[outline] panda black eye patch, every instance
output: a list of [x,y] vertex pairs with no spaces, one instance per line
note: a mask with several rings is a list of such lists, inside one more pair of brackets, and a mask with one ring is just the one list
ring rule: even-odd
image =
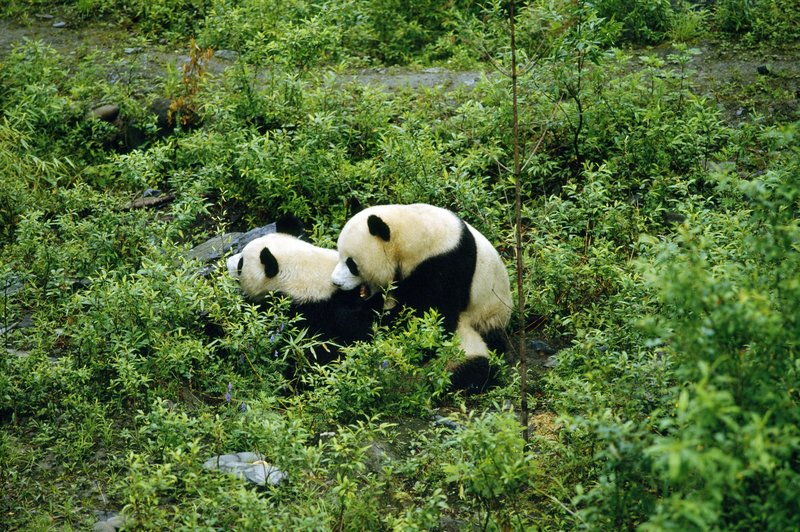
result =
[[237,271],[238,275],[241,276],[241,274],[243,267],[243,261],[244,263],[243,257],[240,257],[239,262],[238,260]]
[[357,265],[353,259],[352,258],[348,258],[345,263],[351,273],[355,276],[359,276],[359,270]]

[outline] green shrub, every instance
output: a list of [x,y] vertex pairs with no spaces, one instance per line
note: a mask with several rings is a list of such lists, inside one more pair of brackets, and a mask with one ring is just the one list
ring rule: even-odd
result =
[[525,452],[525,441],[522,437],[521,428],[514,413],[502,413],[486,414],[476,419],[466,428],[455,435],[453,445],[458,451],[455,462],[443,465],[447,482],[458,482],[459,498],[477,502],[486,515],[483,526],[485,530],[493,515],[500,526],[524,529],[524,515],[516,515],[512,510],[515,505],[514,501],[529,484],[534,481],[535,467],[531,460],[532,456]]
[[[529,352],[530,443],[526,447],[516,416],[504,407],[519,403],[518,374],[494,360],[508,384],[476,397],[449,393],[447,365],[462,355],[433,315],[378,325],[373,341],[346,347],[340,360],[319,367],[316,356],[329,347],[296,326],[284,298],[268,297],[257,307],[246,302],[224,268],[184,261],[183,252],[211,235],[265,225],[284,213],[299,214],[316,244],[333,247],[340,227],[358,204],[426,201],[452,208],[492,240],[513,272],[511,85],[501,71],[509,65],[507,3],[392,2],[159,1],[119,8],[104,0],[84,0],[71,7],[36,0],[25,9],[123,21],[135,15],[141,28],[180,43],[196,32],[203,47],[232,48],[240,55],[220,76],[201,76],[202,48],[193,47],[195,71],[184,81],[177,67],[152,83],[125,56],[61,54],[40,42],[20,42],[0,63],[0,346],[0,502],[3,524],[13,529],[92,528],[96,509],[124,510],[132,529],[433,529],[470,526],[491,529],[797,529],[798,505],[798,259],[797,125],[781,124],[788,111],[753,120],[744,112],[732,129],[714,99],[694,93],[693,49],[685,44],[635,57],[608,47],[619,41],[689,40],[704,33],[706,12],[683,2],[528,2],[518,8],[523,203],[522,234],[526,312],[513,323],[559,351],[548,358]],[[438,61],[475,66],[477,57],[490,57],[498,66],[467,90],[381,90],[350,78],[345,67]],[[746,41],[791,42],[797,19],[787,2],[716,2],[713,16],[740,17]],[[277,488],[260,488],[201,467],[214,454],[256,450],[288,474]],[[105,102],[119,103],[124,124],[134,119],[149,141],[122,155],[119,125],[89,119],[86,113]],[[149,106],[154,91],[184,103],[187,120],[157,139]],[[743,93],[733,83],[724,97],[747,102],[756,91],[789,98],[791,83],[769,92],[766,76]],[[149,187],[168,193],[156,208],[132,209],[129,201]],[[19,17],[26,12],[18,2],[2,11]]]
[[636,43],[651,43],[661,41],[672,26],[673,16],[673,9],[669,0],[601,0],[595,3],[599,16],[622,22],[622,35],[626,40]]
[[799,337],[797,298],[798,286],[793,273],[798,266],[798,255],[793,246],[798,230],[795,217],[798,188],[795,180],[797,147],[795,127],[784,131],[768,131],[763,139],[783,165],[762,177],[740,182],[741,197],[753,206],[745,231],[728,223],[702,224],[681,234],[682,250],[676,253],[666,252],[659,258],[659,287],[665,304],[663,341],[669,342],[681,364],[680,373],[691,385],[680,392],[675,418],[663,420],[664,436],[656,440],[649,452],[655,461],[655,471],[670,489],[654,514],[654,524],[689,522],[705,526],[714,523],[725,528],[791,528],[797,525],[796,503],[787,493],[800,479],[789,463],[798,450],[796,397],[793,391],[797,369],[795,348]]
[[394,323],[391,331],[379,329],[371,343],[359,343],[345,351],[345,358],[338,364],[328,365],[306,375],[304,380],[311,389],[305,399],[310,412],[315,412],[321,421],[335,419],[347,422],[373,416],[378,408],[387,408],[396,413],[423,413],[431,407],[432,401],[441,395],[449,384],[449,375],[446,369],[448,363],[459,359],[459,352],[457,345],[442,332],[438,316],[431,314],[421,318],[409,318],[404,326]]
[[723,31],[735,34],[749,34],[755,42],[773,42],[777,44],[787,44],[797,41],[800,36],[800,24],[798,20],[800,9],[795,2],[788,0],[769,1],[765,0],[723,0],[716,3],[715,18],[716,25]]

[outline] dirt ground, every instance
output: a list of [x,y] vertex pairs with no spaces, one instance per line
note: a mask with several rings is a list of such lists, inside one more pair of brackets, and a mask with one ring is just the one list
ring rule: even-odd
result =
[[[757,112],[771,120],[800,121],[800,49],[772,50],[768,52],[706,41],[691,45],[698,50],[688,67],[690,78],[700,93],[716,101],[734,125]],[[42,40],[69,58],[80,59],[91,54],[118,73],[135,68],[139,75],[155,81],[163,75],[167,65],[181,64],[189,59],[185,51],[164,41],[146,40],[126,32],[124,28],[106,22],[89,20],[77,24],[54,13],[37,13],[24,23],[0,19],[0,59],[25,39]],[[471,86],[483,75],[478,72],[454,72],[437,68],[416,72],[393,68],[361,71],[342,76],[342,82],[354,81],[382,86],[389,90],[401,87],[430,87],[439,85],[449,88]],[[676,52],[670,44],[659,47],[631,50],[632,68],[641,64],[637,57],[654,53],[667,59]],[[237,53],[230,51],[216,51],[209,68],[211,72],[220,73],[235,61]]]

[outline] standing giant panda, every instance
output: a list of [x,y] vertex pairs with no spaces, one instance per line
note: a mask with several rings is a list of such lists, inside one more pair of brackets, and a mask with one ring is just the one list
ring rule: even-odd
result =
[[345,291],[360,288],[369,295],[393,286],[390,296],[398,303],[420,312],[436,308],[442,316],[446,331],[456,333],[467,358],[464,363],[452,369],[452,383],[454,387],[471,391],[483,389],[494,376],[487,358],[488,348],[503,354],[507,349],[505,330],[510,318],[512,303],[508,273],[498,253],[485,237],[451,211],[425,204],[375,206],[359,212],[345,224],[338,239],[339,260],[331,276],[332,282]]
[[[289,234],[274,233],[252,240],[238,253],[227,259],[227,267],[231,276],[238,279],[245,294],[254,301],[261,302],[268,293],[277,293],[291,299],[291,309],[303,318],[301,325],[306,327],[312,335],[319,335],[323,341],[331,341],[345,345],[356,341],[369,339],[376,310],[361,298],[357,290],[341,290],[331,282],[331,275],[338,261],[338,253],[334,250],[320,248]],[[318,363],[326,363],[336,357],[336,351],[330,351],[326,354],[318,353]]]

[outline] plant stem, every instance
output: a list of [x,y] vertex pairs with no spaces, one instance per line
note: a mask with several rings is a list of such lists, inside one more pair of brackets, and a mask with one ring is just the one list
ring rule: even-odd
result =
[[520,378],[521,410],[521,422],[523,426],[523,435],[526,445],[529,441],[527,385],[527,368],[525,348],[525,329],[524,310],[525,306],[523,284],[523,268],[521,212],[521,181],[520,150],[518,112],[518,77],[516,51],[515,20],[515,0],[510,0],[511,73],[512,89],[513,146],[515,196],[515,244],[516,266],[517,309],[519,324],[517,354],[519,366]]

